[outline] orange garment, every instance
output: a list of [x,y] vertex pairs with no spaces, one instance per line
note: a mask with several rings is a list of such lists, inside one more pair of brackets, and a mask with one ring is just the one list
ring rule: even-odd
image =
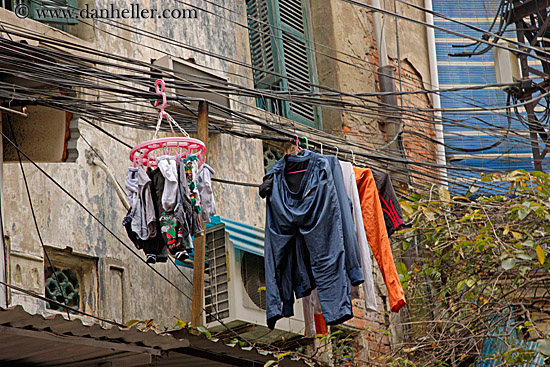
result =
[[398,312],[406,303],[403,290],[398,275],[394,261],[386,229],[383,212],[374,178],[370,169],[353,167],[354,171],[360,199],[364,225],[367,238],[380,269],[382,275],[388,291],[389,300],[391,311]]

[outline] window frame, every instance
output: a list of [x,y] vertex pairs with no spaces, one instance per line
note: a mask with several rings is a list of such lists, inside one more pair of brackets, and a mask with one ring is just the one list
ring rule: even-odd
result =
[[[309,0],[300,0],[301,10],[301,16],[303,24],[303,34],[299,32],[281,19],[280,0],[247,0],[247,15],[250,16],[250,3],[254,2],[257,9],[261,9],[262,2],[266,4],[270,33],[269,38],[272,52],[273,70],[267,70],[266,75],[258,80],[254,74],[255,89],[271,89],[279,83],[278,90],[283,91],[289,91],[289,82],[284,40],[290,36],[293,47],[303,41],[304,46],[307,57],[308,84],[317,85],[318,83],[316,62],[314,53],[311,49],[313,43],[312,34],[310,5]],[[295,112],[292,108],[292,101],[279,101],[262,98],[257,98],[257,106],[267,111],[305,125],[321,129],[323,127],[320,106],[311,106],[313,113],[313,121]],[[249,19],[249,39],[251,50],[251,59],[253,67],[257,67],[253,53],[255,48],[253,42],[254,33],[259,34],[260,42],[263,42],[260,28],[254,32],[253,23],[259,24],[263,19]],[[268,65],[263,54],[262,66]],[[312,92],[318,91],[318,87],[311,87]],[[276,105],[282,107],[277,111]],[[283,75],[281,77],[270,73]]]

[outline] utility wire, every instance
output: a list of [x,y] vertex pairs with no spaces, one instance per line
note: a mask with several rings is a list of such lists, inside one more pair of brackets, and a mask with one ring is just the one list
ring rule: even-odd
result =
[[[192,298],[184,292],[169,279],[148,263],[123,241],[94,214],[81,202],[50,175],[46,172],[27,155],[10,139],[0,130],[0,133],[7,142],[9,143],[22,155],[54,184],[75,202],[110,234],[120,243],[125,247],[141,261],[145,264],[165,281],[171,285],[187,299],[192,300]],[[247,343],[250,344],[245,338],[226,325],[215,315],[206,309],[202,309],[215,319],[228,330]]]

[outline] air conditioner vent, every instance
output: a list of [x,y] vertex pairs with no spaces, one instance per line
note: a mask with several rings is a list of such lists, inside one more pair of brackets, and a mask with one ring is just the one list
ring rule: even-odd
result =
[[220,319],[224,319],[229,317],[229,288],[228,284],[229,278],[225,242],[226,244],[224,225],[218,226],[220,227],[206,233],[206,238],[207,254],[208,264],[206,268],[208,272],[205,276],[205,296],[206,322],[212,322],[216,321],[215,315]]
[[248,295],[255,305],[264,310],[266,310],[266,305],[265,290],[261,289],[265,287],[265,276],[264,259],[257,255],[244,252],[242,258],[241,273],[245,290]]

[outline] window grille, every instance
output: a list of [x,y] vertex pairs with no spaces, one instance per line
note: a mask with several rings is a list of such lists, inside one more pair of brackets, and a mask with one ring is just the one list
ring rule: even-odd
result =
[[[76,273],[70,269],[63,269],[47,267],[45,270],[45,296],[49,299],[76,309],[79,309],[80,303],[79,282]],[[46,308],[59,311],[64,311],[65,309],[61,306],[52,302],[48,302]]]
[[205,298],[206,320],[207,323],[217,321],[213,315],[222,320],[229,317],[229,303],[228,270],[225,226],[222,224],[207,229],[206,238],[207,256],[208,262],[206,266],[207,273],[204,280],[205,284],[204,293]]

